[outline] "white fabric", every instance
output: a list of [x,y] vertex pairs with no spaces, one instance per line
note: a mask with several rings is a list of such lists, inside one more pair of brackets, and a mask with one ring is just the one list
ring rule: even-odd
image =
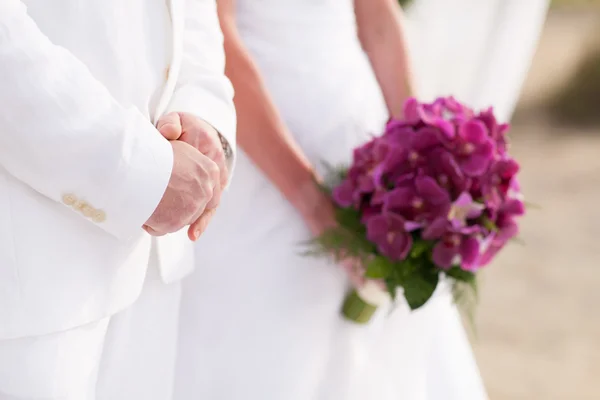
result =
[[[383,308],[368,327],[355,325],[342,319],[338,313],[349,283],[340,268],[324,260],[302,257],[300,244],[310,236],[301,219],[282,196],[241,152],[228,196],[223,199],[218,213],[196,249],[203,266],[184,282],[175,400],[198,398],[230,400],[244,399],[277,400],[345,400],[371,398],[381,400],[424,399],[427,393],[426,371],[433,331],[439,315],[438,302],[447,303],[448,297],[440,296],[418,313],[410,313],[405,305],[398,306],[393,315],[398,328],[388,327],[397,339],[391,347],[400,360],[389,373],[387,359],[376,358],[375,347],[387,322],[388,309]],[[352,1],[248,0],[238,2],[238,26],[261,71],[283,117],[303,149],[316,166],[325,161],[334,164],[349,161],[352,148],[368,139],[369,134],[380,132],[387,118],[386,107],[368,61],[357,39]],[[376,376],[393,374],[394,391],[382,391],[383,397],[370,396],[372,386],[382,384]],[[469,378],[478,380],[477,372]]]
[[[402,303],[394,310],[381,310],[367,327],[353,325],[339,318],[339,309],[348,284],[341,270],[325,261],[301,257],[299,244],[310,236],[298,215],[243,153],[238,155],[238,167],[229,193],[196,251],[202,255],[202,266],[184,283],[175,400],[198,398],[226,400],[346,400],[359,399],[394,400],[442,400],[455,399],[482,400],[487,397],[460,320],[447,291],[442,287],[426,307],[411,314]],[[238,26],[246,43],[255,58],[280,111],[300,145],[314,163],[347,161],[352,147],[366,139],[369,132],[378,133],[386,118],[384,103],[372,73],[356,39],[352,0],[238,0]],[[523,36],[510,36],[512,43],[502,42],[503,48],[523,45],[516,58],[507,58],[500,71],[488,65],[494,58],[483,55],[499,44],[498,34],[484,35],[492,22],[497,32],[509,32],[515,15],[503,13],[494,19],[477,20],[498,11],[501,2],[474,0],[461,5],[447,0],[418,0],[414,15],[410,13],[413,45],[418,48],[416,68],[418,82],[424,97],[453,93],[467,101],[493,102],[506,118],[513,107],[543,19],[540,1],[535,16],[514,19],[533,26],[519,30]],[[477,39],[485,41],[467,57],[455,51]],[[498,79],[507,89],[499,93],[488,81]],[[468,63],[473,63],[482,74],[473,74]],[[427,30],[436,25],[432,39]],[[476,89],[486,87],[486,97]]]
[[151,265],[140,296],[133,305],[111,317],[62,332],[40,336],[0,341],[0,400],[170,400],[173,387],[181,283],[166,284],[159,278],[156,260]]
[[[166,111],[190,111],[206,120],[222,133],[233,146],[235,142],[235,118],[231,85],[224,75],[224,55],[214,0],[88,0],[2,0],[0,6],[0,181],[0,340],[62,331],[104,318],[131,304],[139,294],[148,262],[151,238],[140,229],[160,200],[170,176],[173,161],[171,148],[151,123]],[[162,277],[167,282],[174,282],[193,268],[191,245],[184,232],[156,240]]]
[[[486,108],[492,105],[499,120],[508,121],[514,111],[543,27],[550,0],[416,0],[407,10],[407,22],[418,95],[427,101],[438,96],[453,95],[458,99],[476,108]],[[447,309],[436,323],[435,333],[431,345],[428,380],[435,384],[429,385],[428,400],[442,399],[446,400],[479,399],[486,398],[482,382],[469,378],[476,369],[475,361],[468,351],[469,345],[465,331],[451,305],[445,304]],[[379,352],[386,353],[390,343],[394,342],[393,329],[386,329],[387,338],[381,338],[378,344]],[[393,363],[400,362],[391,358],[389,371],[394,371]],[[393,315],[389,323],[396,323]]]
[[481,108],[493,105],[496,113],[501,120],[509,120],[516,105],[542,30],[550,1],[544,0],[415,0],[407,10],[407,22],[418,95],[425,100],[430,100],[438,96],[450,94],[476,108]]

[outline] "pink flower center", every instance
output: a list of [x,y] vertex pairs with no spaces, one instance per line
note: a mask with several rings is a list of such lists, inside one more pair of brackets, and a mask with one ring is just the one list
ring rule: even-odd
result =
[[450,247],[456,247],[460,245],[460,239],[459,235],[455,234],[449,234],[451,235],[447,235],[444,240],[444,243]]
[[392,244],[395,238],[396,234],[396,232],[391,231],[393,232],[388,232],[386,238],[389,244]]
[[422,208],[424,204],[424,200],[419,197],[415,197],[412,202],[412,204],[413,208],[418,209]]
[[464,154],[468,155],[473,153],[475,150],[475,146],[471,143],[465,143],[462,150]]
[[419,154],[415,151],[411,151],[408,156],[408,160],[412,163],[416,162],[419,158]]
[[438,176],[438,182],[441,184],[439,185],[446,186],[448,183],[448,178],[445,174],[441,174],[439,175]]

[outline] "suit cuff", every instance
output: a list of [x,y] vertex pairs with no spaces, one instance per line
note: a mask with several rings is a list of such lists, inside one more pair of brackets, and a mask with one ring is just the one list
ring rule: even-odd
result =
[[159,133],[153,125],[140,115],[130,128],[137,131],[127,133],[132,137],[131,150],[123,160],[123,164],[116,176],[110,188],[111,196],[106,198],[104,208],[105,220],[99,223],[100,227],[120,239],[125,240],[142,232],[142,227],[153,213],[161,200],[169,183],[173,167],[174,157],[172,148],[168,141]]
[[165,113],[176,112],[185,112],[195,115],[210,124],[222,137],[227,143],[231,150],[231,155],[227,160],[227,164],[229,176],[231,177],[235,166],[236,152],[236,117],[235,108],[232,102],[228,102],[219,97],[203,91],[201,92],[192,86],[180,88],[176,91]]

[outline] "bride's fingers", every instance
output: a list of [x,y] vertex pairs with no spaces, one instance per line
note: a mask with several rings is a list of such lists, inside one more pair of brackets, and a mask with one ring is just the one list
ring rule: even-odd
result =
[[345,272],[346,272],[349,279],[353,287],[359,288],[364,285],[365,281],[364,275],[363,273],[363,269],[359,261],[354,259],[347,259],[342,261],[341,265]]

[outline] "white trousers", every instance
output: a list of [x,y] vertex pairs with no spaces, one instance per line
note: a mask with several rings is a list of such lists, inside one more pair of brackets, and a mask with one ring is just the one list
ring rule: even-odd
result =
[[0,341],[0,400],[169,400],[172,396],[180,297],[180,283],[166,285],[160,280],[157,267],[153,261],[149,268],[142,292],[139,298],[132,306],[110,317],[66,331],[41,336]]

